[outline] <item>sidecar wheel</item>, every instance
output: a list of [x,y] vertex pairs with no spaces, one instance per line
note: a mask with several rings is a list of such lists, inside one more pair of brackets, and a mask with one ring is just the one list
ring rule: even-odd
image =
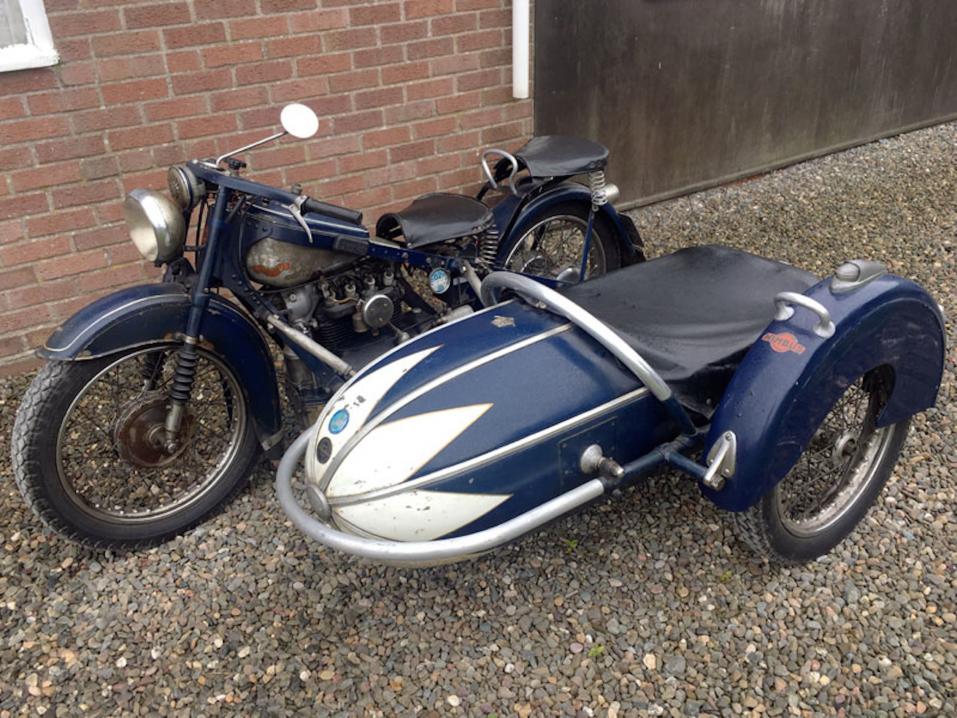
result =
[[[578,202],[566,202],[551,208],[541,216],[536,218],[533,225],[526,231],[507,240],[499,249],[500,266],[506,270],[544,277],[557,278],[567,270],[579,270],[583,246],[588,221],[589,207]],[[600,276],[621,267],[621,254],[613,226],[604,215],[598,214],[595,219],[586,275],[586,279]]]
[[774,563],[797,564],[813,560],[827,553],[841,542],[863,518],[890,476],[905,441],[910,420],[879,428],[873,423],[887,399],[892,379],[886,372],[875,370],[849,388],[832,409],[792,470],[758,503],[746,511],[733,515],[740,538],[754,551]]
[[260,449],[238,380],[221,360],[202,349],[193,390],[177,449],[168,450],[155,438],[161,428],[178,345],[172,344],[78,362],[49,362],[39,372],[24,395],[15,420],[12,437],[12,460],[15,483],[30,508],[49,528],[71,540],[94,547],[127,548],[154,544],[183,532],[223,506],[245,484]]

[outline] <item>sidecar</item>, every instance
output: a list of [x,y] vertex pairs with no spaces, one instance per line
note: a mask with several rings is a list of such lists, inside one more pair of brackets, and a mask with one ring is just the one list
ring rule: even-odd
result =
[[[807,560],[826,551],[851,530],[888,478],[911,416],[934,405],[945,359],[941,310],[923,288],[873,262],[852,261],[823,279],[795,267],[724,247],[702,245],[633,266],[559,292],[520,275],[495,272],[481,285],[485,309],[419,336],[378,359],[342,387],[313,426],[294,442],[279,465],[276,490],[283,509],[303,532],[329,547],[384,563],[431,564],[471,557],[497,547],[662,467],[675,467],[697,481],[707,499],[736,515],[750,545],[781,561]],[[821,509],[805,516],[785,514],[784,485],[817,482]],[[808,477],[795,475],[804,458],[824,456]],[[863,405],[846,406],[854,391],[866,398]],[[292,482],[300,463],[305,466],[303,485]]]

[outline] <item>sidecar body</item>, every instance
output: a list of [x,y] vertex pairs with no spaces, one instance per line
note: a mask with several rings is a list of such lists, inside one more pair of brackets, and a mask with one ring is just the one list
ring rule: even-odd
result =
[[[881,366],[893,373],[893,389],[876,423],[892,424],[933,405],[941,377],[944,353],[943,324],[938,306],[922,288],[869,262],[850,262],[825,279],[791,266],[727,248],[706,246],[687,249],[557,292],[520,275],[493,273],[482,286],[486,309],[415,338],[368,365],[332,398],[317,423],[295,441],[282,460],[276,482],[281,505],[301,530],[328,546],[384,562],[429,564],[464,558],[489,550],[663,466],[677,467],[698,481],[709,500],[730,511],[744,511],[766,494],[790,469],[841,392],[868,371]],[[291,479],[301,462],[305,467],[305,485],[297,492]]]

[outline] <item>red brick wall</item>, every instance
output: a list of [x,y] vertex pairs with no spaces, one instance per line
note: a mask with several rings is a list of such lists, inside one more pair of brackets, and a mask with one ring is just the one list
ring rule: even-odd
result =
[[300,100],[314,108],[321,118],[319,136],[307,141],[285,140],[250,153],[249,177],[283,186],[300,181],[308,195],[365,210],[367,221],[425,191],[473,189],[479,180],[477,149],[489,145],[514,146],[531,132],[531,104],[510,98],[510,0],[193,0],[164,3],[109,0],[45,0],[60,66],[0,74],[0,374],[22,370],[33,364],[32,352],[58,323],[99,294],[156,276],[156,270],[140,261],[121,221],[121,199],[132,187],[165,187],[165,167],[190,158],[212,155],[264,136],[276,126],[281,105]]

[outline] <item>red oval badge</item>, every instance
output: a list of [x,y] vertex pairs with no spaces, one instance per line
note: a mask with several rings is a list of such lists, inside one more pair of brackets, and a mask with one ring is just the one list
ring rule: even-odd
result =
[[769,333],[762,335],[762,340],[768,343],[774,352],[781,353],[792,352],[798,354],[804,354],[806,347],[800,343],[794,335],[790,333]]

